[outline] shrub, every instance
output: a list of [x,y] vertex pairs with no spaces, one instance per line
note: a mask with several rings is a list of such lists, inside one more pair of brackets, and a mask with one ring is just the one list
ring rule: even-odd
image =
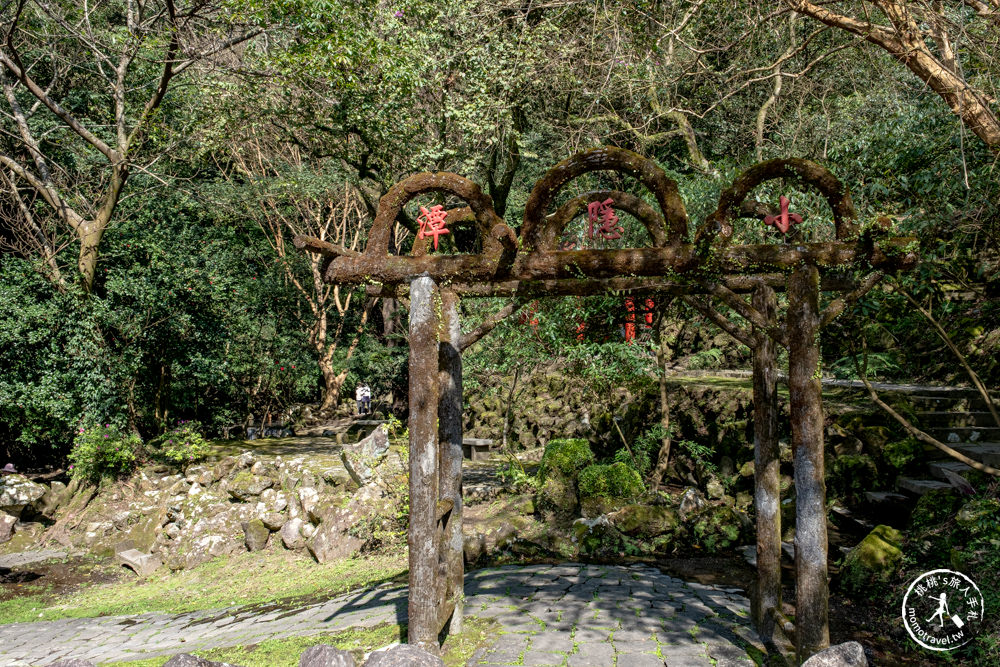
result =
[[129,475],[136,467],[142,445],[140,438],[134,434],[122,434],[116,426],[95,424],[80,427],[77,431],[72,450],[69,455],[70,467],[70,474],[74,477],[97,483],[106,478],[115,478]]
[[587,441],[583,439],[557,439],[550,442],[546,445],[537,476],[542,483],[553,471],[566,476],[575,477],[578,472],[594,462],[594,456]]
[[632,499],[642,494],[645,490],[641,477],[636,471],[620,461],[610,465],[590,465],[581,472],[579,478],[579,490],[581,496],[602,496]]
[[189,464],[205,459],[209,453],[209,443],[201,433],[201,423],[194,421],[179,421],[177,426],[154,440],[151,444],[154,449],[154,455],[158,458],[178,464]]
[[924,454],[924,448],[921,442],[911,437],[899,441],[887,443],[883,450],[883,454],[885,461],[898,470],[902,470],[906,468],[915,461],[922,461]]

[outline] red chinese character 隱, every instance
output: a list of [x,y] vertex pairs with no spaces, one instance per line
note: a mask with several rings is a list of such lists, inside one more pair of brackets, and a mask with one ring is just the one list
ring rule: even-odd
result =
[[769,215],[764,218],[765,225],[773,226],[783,234],[787,233],[793,224],[801,224],[803,220],[799,214],[789,213],[789,208],[790,200],[786,197],[782,195],[779,199],[780,207],[780,214],[776,216],[774,215]]
[[421,205],[420,209],[421,213],[417,220],[419,224],[418,238],[422,239],[429,236],[433,236],[434,250],[438,249],[439,235],[451,233],[444,227],[447,214],[442,205],[435,205],[429,210]]
[[595,223],[601,224],[596,231],[606,240],[621,239],[621,233],[624,231],[622,227],[618,226],[619,220],[612,207],[613,203],[613,199],[609,198],[602,202],[591,202],[588,206],[588,219],[589,223],[588,238],[594,238],[595,231],[594,227]]

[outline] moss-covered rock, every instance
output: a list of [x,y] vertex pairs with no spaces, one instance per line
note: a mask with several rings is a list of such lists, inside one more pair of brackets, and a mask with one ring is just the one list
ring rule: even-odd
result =
[[887,443],[883,449],[883,457],[886,463],[899,472],[911,467],[916,463],[923,463],[924,457],[924,447],[921,442],[912,437],[901,440]]
[[228,487],[229,494],[235,499],[242,502],[247,502],[261,495],[263,491],[271,487],[274,483],[272,479],[268,477],[263,477],[244,471],[240,471],[231,481]]
[[558,474],[575,478],[581,470],[592,464],[594,460],[594,455],[587,441],[583,439],[554,439],[547,444],[541,461],[538,473],[539,478],[542,482],[551,475]]
[[621,461],[610,465],[591,465],[581,471],[578,482],[581,513],[585,517],[591,518],[617,511],[632,502],[644,493],[645,489],[639,474]]
[[937,526],[951,517],[959,507],[961,500],[954,489],[935,489],[921,496],[918,500],[910,516],[911,528],[917,532]]
[[545,448],[539,467],[538,478],[540,483],[537,499],[537,506],[540,511],[568,516],[575,513],[579,504],[577,493],[577,480],[580,472],[594,461],[594,456],[586,440],[578,439],[557,439],[549,442]]
[[674,533],[680,526],[680,517],[674,508],[662,505],[629,504],[607,517],[614,527],[624,534],[645,539],[650,539],[663,535]]
[[746,515],[727,505],[708,505],[689,519],[691,545],[696,547],[707,553],[717,553],[734,547],[745,542],[749,537],[750,521]]
[[840,574],[840,584],[842,589],[853,594],[877,595],[883,590],[885,585],[896,572],[901,564],[903,536],[901,532],[886,525],[879,525],[846,555]]
[[645,490],[640,474],[621,461],[610,465],[591,465],[580,472],[579,481],[579,489],[581,497],[592,496],[603,496],[628,499],[638,498]]
[[593,519],[586,519],[582,518],[575,521],[573,525],[573,538],[578,546],[580,554],[603,557],[613,556],[621,553],[625,542],[623,535],[610,523],[606,517],[601,516]]

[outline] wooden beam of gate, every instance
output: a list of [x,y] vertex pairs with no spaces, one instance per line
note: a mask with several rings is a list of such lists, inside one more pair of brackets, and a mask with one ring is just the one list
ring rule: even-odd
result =
[[823,268],[860,264],[887,271],[909,268],[917,262],[913,238],[890,238],[875,244],[863,241],[793,244],[764,244],[724,247],[706,257],[699,256],[692,244],[653,248],[555,251],[519,253],[508,270],[502,264],[510,261],[510,255],[443,255],[401,256],[370,254],[351,254],[330,248],[306,237],[296,237],[295,245],[332,258],[324,276],[326,282],[342,284],[401,283],[426,275],[438,282],[488,282],[500,278],[520,281],[583,278],[608,278],[620,276],[664,276],[682,272],[707,278],[717,275],[766,273],[792,270],[805,263]]
[[451,620],[449,632],[455,634],[462,632],[463,617],[464,571],[462,526],[463,522],[462,478],[463,442],[463,401],[461,344],[462,337],[459,312],[459,298],[453,293],[441,290],[441,330],[439,352],[439,402],[438,407],[439,439],[438,469],[440,502],[450,506],[449,510],[438,517],[441,524],[441,538],[439,558],[443,595],[439,610],[438,633]]
[[439,350],[439,297],[437,287],[431,278],[418,278],[411,283],[409,335],[410,352],[409,367],[409,387],[410,411],[408,424],[410,443],[409,470],[410,512],[408,536],[409,558],[409,600],[408,604],[409,642],[438,655],[438,620],[440,580],[439,571],[440,537],[437,516],[437,503],[439,499],[438,450]]
[[[707,293],[711,290],[695,282],[649,278],[622,277],[605,279],[574,279],[527,281],[505,281],[482,283],[457,282],[448,284],[448,290],[465,298],[507,297],[518,296],[527,299],[584,295],[593,295],[618,292],[647,293],[664,293],[678,296]],[[758,285],[764,285],[776,291],[784,291],[787,279],[786,274],[761,274],[750,276],[722,276],[717,283],[736,293],[752,293]],[[821,291],[848,292],[856,289],[859,284],[857,280],[849,276],[826,275],[821,278]],[[406,284],[394,285],[368,285],[367,292],[370,297],[405,297],[409,288]]]

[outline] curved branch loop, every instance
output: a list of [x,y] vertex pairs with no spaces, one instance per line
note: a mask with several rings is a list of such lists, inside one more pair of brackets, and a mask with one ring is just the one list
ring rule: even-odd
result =
[[794,178],[812,186],[825,197],[832,211],[837,240],[846,240],[858,236],[857,215],[848,187],[826,168],[810,160],[793,158],[771,160],[756,164],[745,171],[720,196],[718,209],[707,217],[696,233],[696,243],[713,242],[717,240],[723,244],[728,242],[733,232],[733,220],[741,215],[740,208],[749,193],[764,182],[781,178]]
[[[472,181],[456,174],[447,172],[429,173],[425,172],[413,175],[397,183],[381,198],[365,250],[365,255],[382,258],[388,255],[394,222],[406,203],[420,195],[431,192],[439,192],[453,195],[465,201],[475,217],[477,233],[481,243],[483,254],[500,253],[499,240],[490,233],[496,224],[502,224],[502,220],[495,214],[491,198]],[[416,239],[411,254],[418,256],[426,253],[426,240]]]
[[662,214],[642,199],[632,194],[614,190],[597,190],[582,194],[566,202],[551,216],[547,219],[539,241],[538,250],[557,250],[558,236],[552,236],[553,233],[558,234],[578,215],[587,209],[588,204],[613,199],[614,208],[628,213],[643,223],[649,234],[653,246],[660,247],[667,245],[669,236]]
[[666,221],[667,236],[665,245],[679,245],[685,242],[688,231],[687,215],[676,185],[655,162],[633,152],[615,147],[601,147],[579,153],[559,163],[536,183],[526,203],[521,236],[523,248],[530,250],[550,249],[569,220],[564,220],[558,215],[546,218],[546,214],[559,191],[568,183],[579,176],[593,171],[608,170],[632,176],[641,181],[655,196]]

